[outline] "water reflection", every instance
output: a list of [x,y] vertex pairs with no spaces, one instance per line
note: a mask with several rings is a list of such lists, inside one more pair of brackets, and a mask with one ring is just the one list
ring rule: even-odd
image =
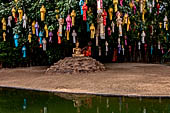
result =
[[62,94],[58,94],[38,92],[28,91],[18,90],[14,90],[2,89],[4,90],[0,90],[0,113],[170,113],[170,103],[169,99],[165,98],[138,98],[118,97],[108,97],[84,95]]

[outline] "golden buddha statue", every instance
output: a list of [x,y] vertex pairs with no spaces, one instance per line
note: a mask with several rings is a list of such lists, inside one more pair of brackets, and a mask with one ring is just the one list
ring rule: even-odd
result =
[[73,48],[73,52],[72,57],[83,57],[84,55],[85,54],[81,54],[81,48],[79,48],[79,42],[76,42],[76,48]]

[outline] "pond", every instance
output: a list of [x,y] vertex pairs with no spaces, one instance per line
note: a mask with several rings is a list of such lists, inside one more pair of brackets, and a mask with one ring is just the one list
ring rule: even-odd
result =
[[0,113],[170,113],[170,100],[167,98],[152,98],[132,97],[134,98],[126,97],[108,97],[104,96],[86,95],[63,94],[57,93],[52,93],[42,92],[30,91],[11,89],[7,89],[1,88],[0,91]]

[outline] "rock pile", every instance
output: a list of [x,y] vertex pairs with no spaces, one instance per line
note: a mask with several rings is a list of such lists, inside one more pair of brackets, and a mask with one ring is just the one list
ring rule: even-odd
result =
[[61,60],[56,63],[54,63],[54,65],[47,69],[46,73],[48,74],[49,72],[49,74],[54,73],[64,73],[62,74],[67,73],[65,74],[69,73],[67,74],[82,73],[88,73],[100,71],[104,71],[105,69],[104,65],[94,59],[90,57],[67,57]]

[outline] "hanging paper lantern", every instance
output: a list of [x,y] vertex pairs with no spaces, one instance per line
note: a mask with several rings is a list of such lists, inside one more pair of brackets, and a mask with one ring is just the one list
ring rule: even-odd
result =
[[101,47],[100,46],[98,47],[99,51],[99,56],[103,55],[102,54],[101,51]]
[[2,30],[6,31],[6,21],[4,17],[1,22],[2,24]]
[[133,6],[134,14],[136,14],[136,5],[134,3]]
[[124,36],[125,40],[125,46],[127,46],[127,36]]
[[159,10],[160,6],[158,2],[157,4],[157,15],[159,15]]
[[115,25],[113,21],[112,21],[111,25],[112,29],[113,34],[114,33]]
[[61,44],[61,38],[59,34],[59,29],[57,33],[58,39],[58,44]]
[[31,32],[29,32],[28,39],[29,43],[31,43],[31,40],[32,36]]
[[62,32],[64,21],[65,20],[60,17],[59,21],[58,19],[59,23],[59,36],[62,37]]
[[86,21],[87,20],[86,13],[88,9],[87,5],[86,4],[85,2],[83,6],[82,5],[83,15],[83,20]]
[[93,39],[95,35],[95,27],[93,23],[92,23],[90,27],[91,32],[91,36],[89,36]]
[[168,19],[166,15],[165,14],[164,21],[164,27],[167,31],[168,29]]
[[9,16],[8,18],[8,22],[7,26],[11,27],[12,16]]
[[90,26],[88,22],[89,21],[86,22],[87,28],[87,32],[90,32]]
[[142,13],[144,8],[143,7],[143,0],[140,0],[140,13]]
[[153,45],[151,45],[151,56],[153,53]]
[[16,33],[13,38],[14,38],[15,47],[18,47],[18,41],[19,35]]
[[162,29],[162,22],[159,22],[159,28]]
[[72,33],[73,41],[74,45],[76,43],[76,39],[77,33],[76,34],[75,30],[74,29]]
[[26,47],[25,44],[22,48],[23,58],[26,58]]
[[109,8],[108,12],[109,14],[110,22],[112,20],[113,12],[113,8]]
[[46,51],[46,46],[47,42],[45,38],[44,37],[42,41],[43,45],[43,51]]
[[123,24],[127,24],[128,22],[128,14],[126,12],[123,18]]
[[51,30],[49,33],[49,43],[52,43],[53,33]]
[[149,1],[149,12],[152,13],[152,9],[153,7],[151,3]]
[[103,25],[106,26],[106,23],[107,13],[104,8],[102,15],[103,17]]
[[6,34],[7,33],[3,32],[3,41],[6,41]]
[[66,19],[67,25],[67,26],[66,30],[70,32],[70,30],[72,26],[72,20],[69,14],[68,15]]
[[32,23],[32,33],[34,36],[35,32],[35,26],[36,22],[34,20]]
[[25,13],[24,12],[23,21],[23,28],[26,28],[27,21],[27,17]]
[[143,9],[142,16],[142,21],[145,22],[145,15],[146,11],[147,10]]
[[58,21],[59,17],[59,10],[57,9],[54,11],[58,14],[56,14],[56,18]]
[[144,31],[143,31],[141,35],[142,39],[142,42],[144,45],[145,41],[145,37],[146,35]]
[[124,56],[125,54],[125,49],[123,45],[122,46],[122,52]]
[[71,16],[72,18],[72,26],[76,25],[75,24],[75,20],[76,14],[75,10],[72,10]]
[[40,10],[41,16],[41,21],[44,21],[45,19],[46,8],[45,8],[43,4]]
[[120,16],[120,12],[119,11],[116,13],[117,19],[116,18],[117,24],[119,28],[119,36],[122,36],[122,18]]
[[83,12],[82,7],[84,3],[84,1],[82,0],[80,0],[79,4],[81,12],[81,15],[83,15]]
[[108,36],[111,36],[111,28],[109,26],[107,30],[108,30]]
[[46,33],[46,38],[48,38],[48,33],[49,35],[48,30],[47,23],[46,25],[45,23],[44,29]]
[[21,23],[23,15],[23,10],[22,9],[18,9],[19,16],[19,20]]
[[12,13],[13,18],[15,18],[16,14],[15,15],[16,11],[14,7],[13,7],[11,11]]
[[138,45],[138,50],[142,49],[141,48],[141,42],[139,40]]
[[120,0],[120,4],[122,8],[123,5],[123,0]]
[[129,31],[130,25],[130,18],[128,17],[127,27],[127,31]]
[[108,45],[109,45],[107,41],[105,43],[106,48],[105,52],[106,51],[105,55],[107,56],[109,50],[108,49]]
[[39,33],[39,44],[40,46],[38,47],[42,48],[42,45],[43,33],[41,30]]
[[114,8],[115,12],[119,11],[118,10],[118,6],[117,8],[118,2],[118,0],[113,0]]
[[36,34],[37,38],[38,36],[38,32],[39,26],[38,22],[36,22],[35,26]]
[[155,7],[155,0],[152,0],[152,6]]

